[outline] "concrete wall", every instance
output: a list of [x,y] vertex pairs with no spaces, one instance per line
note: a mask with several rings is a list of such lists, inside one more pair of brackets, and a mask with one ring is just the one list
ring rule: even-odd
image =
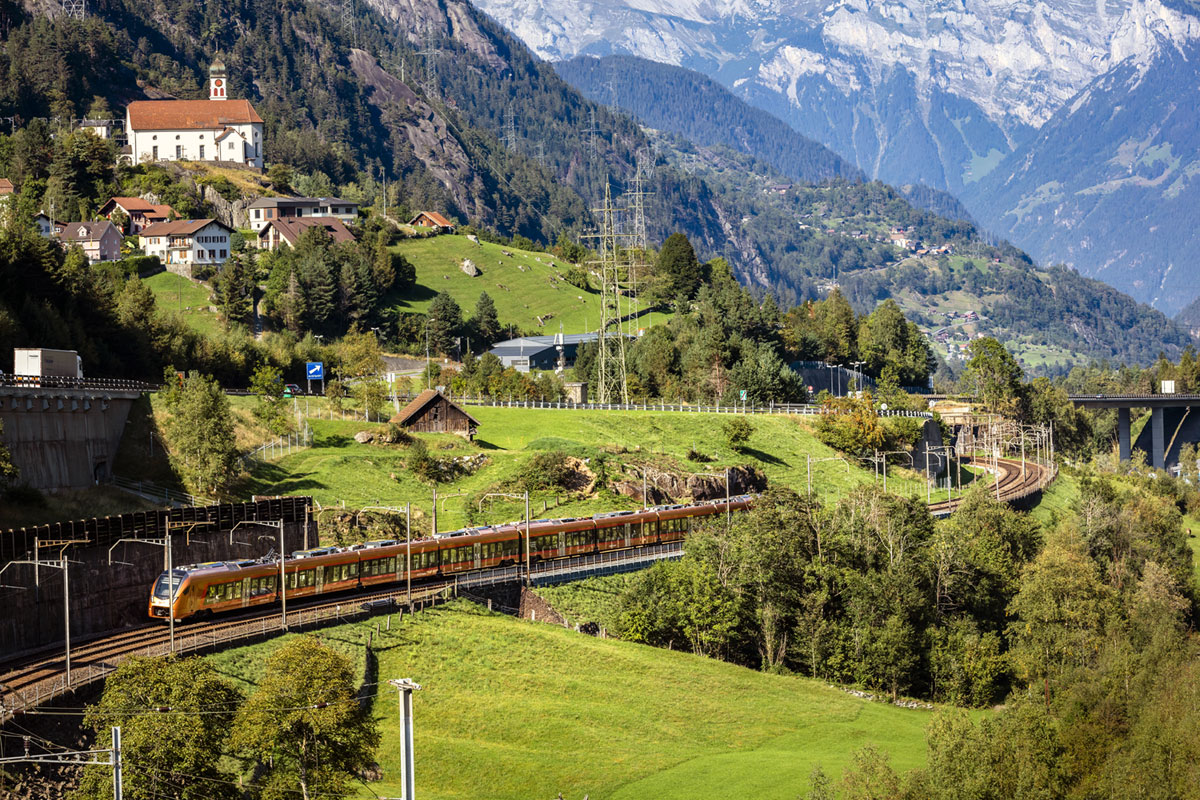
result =
[[[109,545],[72,546],[66,551],[70,564],[71,630],[73,640],[146,622],[151,586],[165,566],[165,552],[161,546],[127,542],[116,545],[112,552],[113,564],[109,564]],[[0,588],[0,650],[5,656],[64,642],[63,570],[13,564],[4,572],[2,584],[21,588]],[[229,532],[174,534],[173,560],[176,565],[261,556],[276,547],[278,534],[272,529],[245,526],[234,532],[232,545]],[[316,522],[298,522],[284,525],[286,551],[301,550],[317,541]],[[58,549],[42,548],[42,559],[58,559]]]
[[[919,472],[926,472],[927,476],[937,476],[942,474],[947,466],[943,440],[940,426],[934,419],[929,419],[924,422],[921,439],[914,448],[912,454],[915,467]],[[928,462],[925,459],[928,452]],[[928,463],[928,471],[925,470]]]
[[20,473],[19,481],[41,490],[53,490],[83,488],[111,478],[113,465],[130,409],[141,393],[134,391],[102,391],[83,389],[59,389],[32,387],[0,387],[0,420],[3,424],[3,441],[9,448]]

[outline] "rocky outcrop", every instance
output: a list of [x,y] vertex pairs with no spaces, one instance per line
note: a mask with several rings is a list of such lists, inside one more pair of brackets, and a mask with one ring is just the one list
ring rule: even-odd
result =
[[[488,222],[495,216],[487,205],[478,199],[484,195],[483,182],[472,166],[470,158],[443,118],[404,83],[383,69],[373,57],[363,50],[353,49],[350,55],[350,65],[356,74],[369,88],[366,100],[378,109],[383,124],[408,140],[415,155],[450,194],[456,206],[472,218]],[[413,5],[423,5],[413,0]]]
[[[720,499],[726,496],[725,473],[680,475],[648,465],[642,468],[646,471],[644,485],[639,472],[632,480],[617,481],[613,486],[614,491],[648,505],[657,505],[680,501],[696,502]],[[731,496],[762,491],[767,487],[767,480],[764,474],[756,468],[748,466],[736,466],[729,469],[729,492]]]

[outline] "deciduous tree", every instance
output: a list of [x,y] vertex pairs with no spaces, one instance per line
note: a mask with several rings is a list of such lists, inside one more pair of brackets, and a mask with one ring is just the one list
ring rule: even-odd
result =
[[375,721],[356,698],[356,679],[349,659],[321,643],[315,636],[305,636],[288,641],[271,656],[257,689],[237,713],[231,744],[234,751],[259,762],[257,788],[262,798],[292,797],[333,799],[349,796],[354,774],[370,765],[379,736]]

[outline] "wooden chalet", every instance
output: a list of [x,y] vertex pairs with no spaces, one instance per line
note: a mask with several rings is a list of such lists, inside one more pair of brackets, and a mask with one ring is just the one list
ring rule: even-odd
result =
[[429,389],[422,392],[403,409],[391,419],[391,422],[411,431],[426,433],[453,433],[472,440],[479,423],[462,409],[436,390]]
[[454,228],[453,224],[441,214],[436,212],[420,211],[409,221],[409,225],[416,227],[430,229],[440,232],[447,233],[453,232]]

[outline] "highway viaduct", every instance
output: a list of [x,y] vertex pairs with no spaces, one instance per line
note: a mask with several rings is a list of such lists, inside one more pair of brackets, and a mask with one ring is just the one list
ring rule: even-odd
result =
[[1200,442],[1200,412],[1192,413],[1193,409],[1200,406],[1200,394],[1128,394],[1123,395],[1072,395],[1068,398],[1077,406],[1090,409],[1116,409],[1118,414],[1118,439],[1120,461],[1129,461],[1134,443],[1131,439],[1130,412],[1131,408],[1148,408],[1151,412],[1151,419],[1137,441],[1148,454],[1150,466],[1163,470],[1170,463],[1176,463],[1179,446],[1185,442]]

